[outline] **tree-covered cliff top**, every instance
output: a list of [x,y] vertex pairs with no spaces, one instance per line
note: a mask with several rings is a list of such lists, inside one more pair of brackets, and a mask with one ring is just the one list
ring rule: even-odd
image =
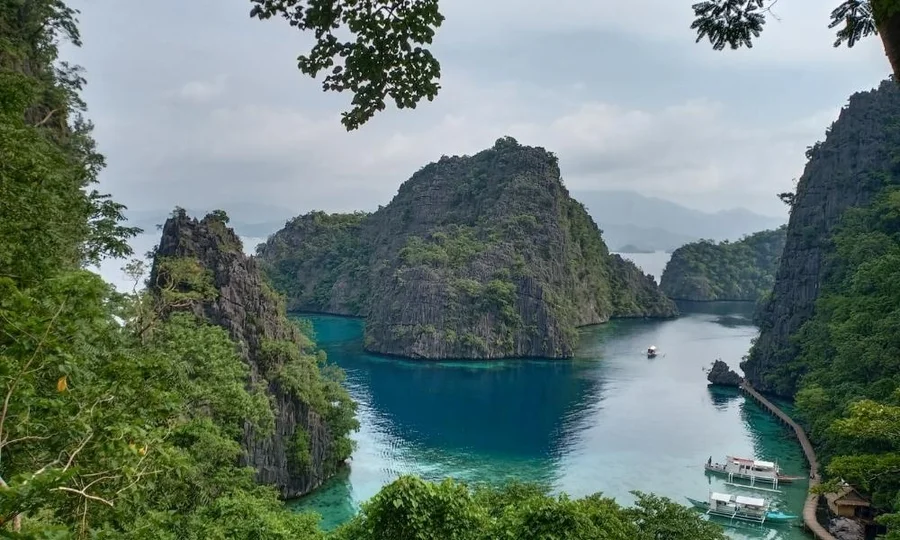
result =
[[524,146],[508,136],[497,141],[493,147],[471,156],[444,157],[423,167],[401,186],[391,203],[370,215],[332,216],[316,213],[296,218],[257,249],[259,257],[277,287],[286,293],[292,309],[366,316],[366,348],[378,352],[420,358],[564,357],[572,355],[578,326],[604,322],[611,317],[670,316],[675,314],[675,305],[661,294],[653,281],[630,263],[611,256],[596,225],[580,203],[571,198],[561,179],[556,156],[542,148]]
[[695,301],[755,301],[770,292],[786,238],[786,225],[775,230],[763,231],[749,235],[736,242],[725,241],[718,243],[708,240],[703,240],[685,245],[674,251],[661,277],[660,287],[670,298]]
[[239,237],[228,225],[228,216],[222,211],[214,211],[201,220],[191,218],[180,208],[164,223],[149,282],[151,292],[162,299],[174,298],[168,311],[188,311],[200,318],[227,330],[237,346],[242,358],[250,367],[249,385],[265,388],[268,398],[279,404],[274,420],[274,433],[267,436],[247,432],[244,442],[246,456],[242,462],[255,468],[259,482],[277,485],[283,497],[300,497],[318,486],[334,472],[338,464],[349,458],[352,448],[349,433],[359,426],[354,417],[355,405],[341,384],[343,373],[337,366],[327,364],[325,356],[295,322],[287,318],[283,298],[271,288],[262,275],[255,260],[244,254]]

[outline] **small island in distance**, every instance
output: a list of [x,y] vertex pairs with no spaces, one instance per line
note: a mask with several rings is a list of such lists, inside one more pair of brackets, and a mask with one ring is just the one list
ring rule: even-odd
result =
[[761,231],[747,236],[736,242],[727,241],[716,243],[710,240],[703,240],[685,245],[674,251],[660,279],[660,287],[671,299],[702,302],[715,301],[758,301],[771,291],[785,243],[787,225],[774,230]]
[[627,244],[620,247],[615,251],[619,253],[634,254],[639,254],[654,253],[658,251],[654,249],[643,248],[632,244]]

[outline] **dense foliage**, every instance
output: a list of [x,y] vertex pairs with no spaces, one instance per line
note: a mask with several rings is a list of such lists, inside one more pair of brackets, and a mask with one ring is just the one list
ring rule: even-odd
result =
[[[187,313],[166,314],[170,306],[198,302],[216,293],[205,272],[190,261],[167,261],[170,283],[162,285],[163,294],[119,294],[84,266],[105,256],[129,254],[127,239],[137,231],[120,225],[122,207],[89,188],[104,162],[95,149],[77,92],[83,82],[77,69],[56,62],[59,38],[78,39],[73,12],[58,0],[5,1],[0,7],[0,534],[31,538],[97,537],[102,538],[319,538],[315,517],[287,513],[271,488],[256,486],[251,469],[239,467],[240,439],[248,423],[263,433],[272,429],[273,406],[257,387],[247,389],[248,370],[227,333]],[[194,284],[189,292],[169,285],[176,281]],[[139,264],[128,268],[138,281],[143,272]]]
[[787,227],[783,226],[775,230],[758,232],[747,236],[736,242],[725,241],[718,243],[707,240],[687,244],[674,251],[661,277],[660,287],[670,298],[695,301],[757,301],[772,289],[779,261],[785,244]]
[[[872,494],[874,504],[881,510],[900,513],[900,345],[900,190],[890,186],[870,206],[847,210],[833,239],[834,251],[828,262],[831,271],[817,304],[814,317],[804,325],[796,338],[801,352],[798,358],[778,375],[786,380],[801,380],[796,400],[799,411],[811,427],[811,433],[828,465],[826,471],[834,479],[841,478]],[[900,514],[894,513],[881,518],[895,527],[889,538],[900,538]]]
[[[342,311],[331,304],[332,290],[343,275],[354,281],[364,281],[368,267],[369,251],[360,238],[360,227],[369,214],[364,212],[348,214],[327,214],[319,210],[297,217],[286,223],[285,230],[291,230],[293,234],[276,234],[257,247],[256,252],[266,273],[270,277],[275,288],[285,294],[289,301],[288,309],[304,308],[308,311]],[[354,314],[361,309],[365,291],[360,290],[347,300],[347,309]],[[302,279],[302,265],[314,265],[318,270],[312,279]]]
[[512,483],[501,488],[481,487],[471,490],[464,485],[448,479],[438,484],[428,483],[413,477],[405,476],[388,485],[362,507],[360,515],[333,533],[333,540],[490,540],[502,538],[517,538],[529,540],[726,540],[721,528],[703,519],[694,511],[659,497],[637,493],[637,505],[632,508],[623,508],[612,499],[597,494],[581,499],[572,499],[564,495],[553,497],[535,485]]

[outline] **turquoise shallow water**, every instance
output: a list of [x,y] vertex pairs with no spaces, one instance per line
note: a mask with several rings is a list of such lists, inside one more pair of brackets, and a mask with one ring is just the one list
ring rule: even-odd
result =
[[[788,474],[807,475],[801,449],[785,430],[759,408],[734,391],[710,391],[702,370],[718,357],[736,367],[757,331],[750,323],[747,304],[685,305],[690,313],[671,321],[619,321],[583,330],[577,358],[565,361],[417,362],[376,357],[362,351],[362,320],[312,316],[320,346],[347,372],[347,387],[360,406],[361,431],[354,436],[359,445],[347,470],[313,494],[292,504],[298,509],[322,513],[324,526],[331,528],[350,518],[362,502],[400,474],[413,473],[432,480],[450,476],[472,482],[500,482],[508,478],[542,482],[578,497],[600,491],[627,504],[633,500],[630,490],[655,492],[685,503],[684,496],[705,499],[710,489],[729,491],[718,478],[705,475],[702,465],[709,457],[721,461],[726,454],[754,456],[778,461]],[[745,525],[728,531],[735,539],[806,539],[797,526],[763,527]],[[773,495],[775,508],[797,514],[801,512],[807,483],[801,482]],[[662,351],[656,359],[648,359],[643,352],[652,343]]]

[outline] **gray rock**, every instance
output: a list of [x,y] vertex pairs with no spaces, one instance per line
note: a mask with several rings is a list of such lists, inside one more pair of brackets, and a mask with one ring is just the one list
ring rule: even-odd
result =
[[293,309],[365,316],[365,349],[374,352],[420,359],[533,357],[554,358],[572,357],[577,341],[577,328],[619,317],[670,317],[678,314],[674,303],[663,295],[652,277],[644,274],[634,264],[608,252],[598,228],[581,204],[571,198],[562,182],[556,157],[542,148],[522,146],[510,138],[502,138],[492,148],[471,156],[444,157],[426,166],[401,185],[392,202],[371,215],[330,215],[315,213],[294,219],[257,249],[260,260]]
[[900,86],[889,80],[881,83],[878,89],[854,94],[828,131],[824,142],[815,144],[808,152],[809,161],[798,183],[795,201],[791,212],[784,251],[780,261],[772,294],[759,313],[760,335],[746,360],[741,365],[747,379],[759,390],[782,395],[792,395],[796,381],[775,379],[769,376],[796,355],[795,345],[789,340],[812,315],[819,291],[828,272],[827,257],[831,250],[830,235],[847,208],[868,204],[884,185],[880,173],[891,169],[897,144],[895,121],[900,113]]
[[865,540],[865,528],[861,523],[847,518],[839,517],[835,517],[830,520],[828,524],[828,531],[838,540]]
[[[159,261],[165,257],[185,257],[197,260],[201,266],[211,272],[218,295],[214,301],[208,301],[190,308],[199,316],[226,329],[238,346],[240,354],[250,368],[250,384],[264,382],[272,399],[275,413],[275,433],[268,437],[257,436],[249,425],[245,426],[242,444],[245,452],[240,465],[256,468],[258,482],[276,486],[284,498],[300,497],[321,485],[336,468],[334,463],[329,463],[330,447],[334,439],[322,416],[277,383],[264,380],[261,374],[261,347],[264,340],[286,340],[301,344],[301,337],[297,328],[286,320],[277,296],[267,294],[268,286],[264,284],[255,260],[244,255],[239,237],[219,220],[209,215],[201,221],[188,217],[182,212],[166,220],[150,277],[150,284],[158,283]],[[296,430],[303,430],[308,434],[311,465],[301,472],[288,458],[287,449]]]
[[709,382],[716,385],[738,387],[743,380],[741,376],[731,369],[725,362],[720,359],[716,359],[707,375],[707,378]]

